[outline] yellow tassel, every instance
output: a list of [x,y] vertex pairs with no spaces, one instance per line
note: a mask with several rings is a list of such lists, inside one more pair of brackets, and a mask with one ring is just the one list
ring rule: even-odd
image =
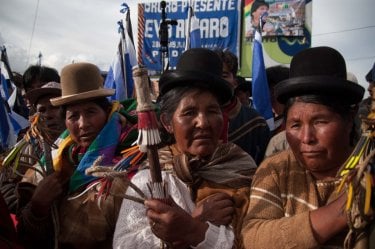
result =
[[374,112],[370,112],[367,117],[367,119],[375,119],[375,113]]
[[340,193],[341,191],[342,190],[347,178],[348,178],[348,174],[344,175],[344,176],[341,181],[339,186],[338,187],[336,191],[336,193]]
[[0,166],[0,170],[2,167],[6,167],[10,166],[19,153],[21,153],[22,147],[23,149],[26,144],[27,146],[27,142],[25,139],[21,139],[13,148],[4,159],[1,165]]
[[111,111],[108,117],[108,121],[109,120],[113,113],[119,110],[121,106],[122,105],[118,102],[120,101],[114,101],[113,100],[112,105]]
[[365,202],[364,211],[365,215],[368,215],[370,208],[371,199],[372,183],[372,177],[370,173],[368,172],[364,172],[365,178],[365,187],[366,191],[365,196]]
[[13,168],[13,172],[16,172],[19,166],[20,159],[21,157],[21,153],[22,155],[21,150],[15,157],[15,159],[13,165],[14,165]]
[[353,169],[357,165],[365,150],[370,140],[370,137],[367,133],[366,135],[362,135],[362,136],[356,146],[351,155],[344,164],[345,165],[341,171],[339,176],[343,176],[349,173],[349,171]]
[[352,205],[353,197],[353,187],[352,183],[349,183],[348,189],[348,193],[346,207],[346,211],[349,211]]
[[31,125],[33,126],[37,125],[37,124],[39,121],[39,117],[40,117],[38,113],[34,115],[34,120],[33,120]]

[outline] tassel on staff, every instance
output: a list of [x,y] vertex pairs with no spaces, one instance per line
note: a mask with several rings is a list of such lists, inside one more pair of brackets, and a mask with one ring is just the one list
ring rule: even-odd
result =
[[367,248],[369,242],[368,237],[370,238],[374,236],[375,230],[371,230],[370,235],[366,235],[368,228],[372,224],[375,217],[375,202],[374,198],[375,184],[374,180],[375,172],[375,163],[374,159],[375,155],[375,141],[374,137],[375,133],[375,93],[373,92],[372,96],[371,111],[367,117],[362,118],[362,132],[361,137],[354,148],[352,153],[339,170],[337,177],[341,178],[341,182],[336,192],[340,193],[345,188],[347,195],[347,200],[345,208],[348,218],[349,231],[345,239],[344,244],[344,249],[355,248],[359,245],[363,246],[363,248]]
[[148,83],[148,78],[147,69],[141,65],[139,66],[133,67],[133,75],[137,99],[138,128],[139,134],[137,142],[140,147],[140,150],[147,153],[150,168],[151,178],[151,182],[148,184],[152,197],[156,199],[166,200],[168,196],[167,191],[167,186],[163,183],[157,147],[160,142],[161,142],[158,124],[154,106],[152,104],[150,91]]

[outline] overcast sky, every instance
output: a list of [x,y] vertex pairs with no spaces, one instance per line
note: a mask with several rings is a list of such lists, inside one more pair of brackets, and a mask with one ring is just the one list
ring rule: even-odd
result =
[[[132,16],[133,30],[136,39],[137,9],[137,2],[160,2],[155,0],[147,0],[143,1],[133,0],[122,1],[116,0],[0,0],[0,45],[6,46],[11,66],[14,71],[22,72],[31,64],[36,64],[39,52],[43,54],[42,64],[54,67],[60,71],[63,66],[74,61],[87,61],[95,63],[103,70],[107,70],[115,54],[119,36],[117,32],[117,23],[124,15],[119,12],[121,3],[126,2],[130,7]],[[375,0],[313,0],[312,33],[312,46],[328,45],[338,49],[346,59],[348,70],[354,72],[360,83],[366,87],[364,76],[375,61],[375,20],[374,16]]]
[[[330,46],[335,48],[342,53],[346,61],[348,71],[353,72],[356,76],[360,84],[367,89],[368,84],[365,80],[365,76],[371,68],[375,61],[375,20],[374,16],[375,4],[375,0],[313,0],[312,37],[312,46]],[[366,91],[366,96],[369,94]]]
[[[93,62],[103,69],[107,69],[114,56],[119,38],[117,31],[117,22],[124,15],[119,12],[122,1],[108,0],[10,0],[0,0],[1,4],[0,13],[0,45],[5,44],[12,69],[23,72],[29,64],[36,64],[39,52],[43,54],[42,64],[55,67],[60,71],[63,65],[76,61],[88,61]],[[136,1],[133,0],[134,6]]]

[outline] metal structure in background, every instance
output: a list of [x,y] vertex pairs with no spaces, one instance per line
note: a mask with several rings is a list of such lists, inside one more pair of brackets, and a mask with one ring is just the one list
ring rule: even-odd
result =
[[168,20],[166,14],[165,10],[166,6],[166,2],[161,0],[161,4],[160,2],[162,12],[161,15],[161,20],[162,20],[160,25],[159,32],[160,48],[161,54],[162,72],[163,72],[169,69],[169,47],[168,49],[169,41],[169,33],[168,29],[169,25],[173,26],[177,25],[177,20],[169,19]]
[[42,60],[43,56],[41,52],[39,52],[38,56],[37,65],[40,66],[42,65]]

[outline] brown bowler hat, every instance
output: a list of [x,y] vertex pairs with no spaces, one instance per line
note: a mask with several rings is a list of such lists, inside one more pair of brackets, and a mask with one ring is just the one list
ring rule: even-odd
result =
[[359,103],[362,100],[365,89],[359,85],[347,79],[346,64],[342,55],[334,49],[329,47],[314,47],[302,51],[296,54],[291,61],[289,79],[283,81],[277,84],[274,89],[276,98],[280,103],[285,104],[289,98],[298,96],[314,94],[315,95],[320,95],[331,96],[342,101],[342,102],[350,105]]
[[61,81],[62,95],[61,97],[53,98],[51,100],[51,104],[55,106],[59,106],[64,105],[75,103],[85,100],[93,99],[101,97],[105,97],[113,95],[116,91],[113,89],[109,89],[103,88],[103,78],[100,73],[98,67],[93,64],[87,63],[75,63],[66,66],[62,69],[61,74]]

